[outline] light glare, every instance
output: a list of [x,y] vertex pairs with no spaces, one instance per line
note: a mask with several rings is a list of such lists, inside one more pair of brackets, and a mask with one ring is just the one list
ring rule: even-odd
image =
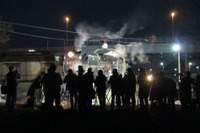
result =
[[148,81],[152,81],[152,75],[148,75],[147,78]]
[[66,17],[66,21],[68,22],[69,21],[69,17]]
[[105,42],[102,46],[103,49],[107,49],[108,48],[108,44],[106,43]]
[[68,57],[71,58],[75,55],[74,52],[70,51],[68,53]]
[[173,18],[175,16],[175,12],[172,12],[171,15]]
[[173,48],[174,51],[179,51],[180,49],[180,45],[174,45]]

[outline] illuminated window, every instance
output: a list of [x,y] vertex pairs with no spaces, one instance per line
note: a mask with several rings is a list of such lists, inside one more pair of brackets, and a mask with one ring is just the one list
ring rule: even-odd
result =
[[60,57],[59,56],[55,56],[55,61],[59,61]]

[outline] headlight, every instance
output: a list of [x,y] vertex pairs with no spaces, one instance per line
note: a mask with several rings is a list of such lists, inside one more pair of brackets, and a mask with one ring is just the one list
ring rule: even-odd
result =
[[148,75],[147,77],[147,81],[151,82],[153,77],[151,76],[153,75]]

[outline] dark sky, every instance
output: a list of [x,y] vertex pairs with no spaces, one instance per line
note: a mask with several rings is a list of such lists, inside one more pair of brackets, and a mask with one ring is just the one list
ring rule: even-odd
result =
[[[128,32],[122,37],[139,37],[155,35],[156,36],[171,36],[171,20],[170,11],[176,11],[175,24],[175,31],[177,36],[193,36],[200,35],[200,0],[0,0],[0,15],[3,21],[13,22],[23,24],[45,27],[60,29],[66,30],[65,16],[70,16],[69,30],[75,31],[76,25],[82,22],[86,22],[90,25],[98,25],[99,27],[103,27],[112,32],[116,32],[120,30],[124,23],[130,24]],[[21,46],[25,47],[32,46],[37,46],[41,45],[46,44],[46,39],[41,39],[28,37],[24,37],[20,35],[12,35],[12,41],[10,41],[11,46]],[[14,30],[20,32],[37,35],[44,36],[52,37],[65,38],[65,34],[60,32],[52,32],[36,29],[17,26],[13,26]],[[68,36],[73,39],[74,37],[73,33]]]

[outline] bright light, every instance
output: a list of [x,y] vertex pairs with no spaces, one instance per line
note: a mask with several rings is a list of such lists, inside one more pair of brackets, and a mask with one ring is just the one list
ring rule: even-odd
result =
[[199,66],[196,66],[196,69],[199,69]]
[[102,46],[103,49],[107,49],[108,48],[108,44],[105,42]]
[[190,61],[189,63],[190,67],[192,64]]
[[177,71],[177,68],[174,68],[174,71]]
[[173,48],[174,51],[179,51],[180,49],[180,45],[174,45]]
[[175,12],[172,12],[171,15],[173,18],[175,16]]
[[162,66],[165,64],[162,62],[159,64]]
[[28,52],[35,52],[35,50],[33,49],[29,49]]
[[69,17],[66,17],[66,21],[68,22],[69,21]]
[[148,81],[152,81],[152,75],[148,75],[147,78]]
[[75,53],[71,51],[68,52],[68,57],[71,58],[75,55]]

